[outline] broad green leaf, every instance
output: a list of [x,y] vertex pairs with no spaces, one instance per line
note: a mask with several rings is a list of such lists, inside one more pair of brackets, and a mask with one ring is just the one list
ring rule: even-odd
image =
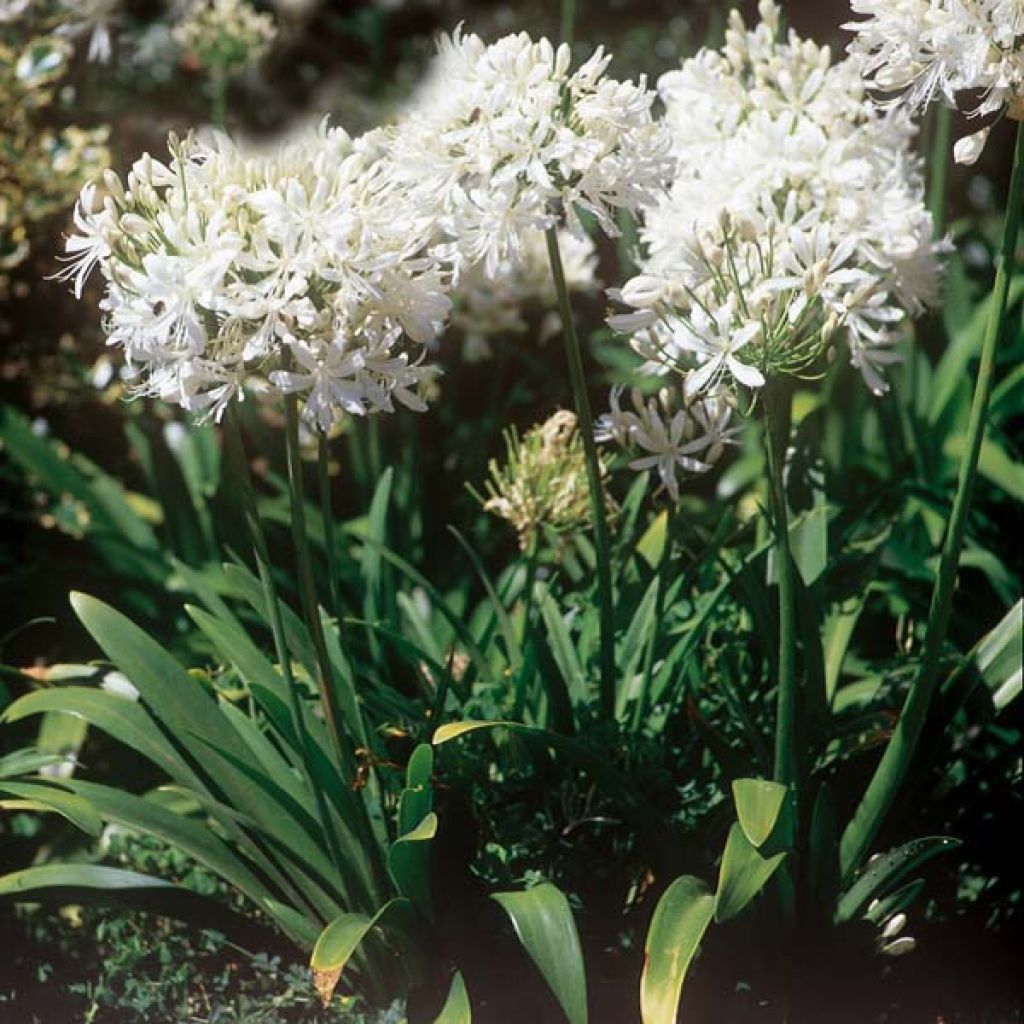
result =
[[651,569],[655,569],[659,566],[665,550],[667,535],[668,513],[663,510],[655,518],[637,544],[636,551],[646,562]]
[[770,781],[746,778],[733,780],[732,790],[739,823],[747,839],[756,847],[761,847],[772,834],[786,801],[787,789],[784,785]]
[[448,996],[439,1016],[435,1020],[434,1024],[471,1024],[472,1020],[471,1007],[462,974],[456,971],[453,977]]
[[313,948],[310,963],[314,973],[314,983],[325,1005],[329,1003],[340,978],[341,973],[367,935],[376,927],[387,927],[390,921],[400,926],[410,909],[408,900],[399,898],[389,901],[374,916],[356,913],[345,913],[331,921],[321,933]]
[[433,905],[430,874],[431,862],[431,849],[430,842],[436,835],[438,823],[437,815],[431,811],[411,830],[396,840],[388,851],[388,868],[396,888],[429,918],[433,916]]
[[238,933],[249,943],[263,928],[254,921],[240,916],[218,901],[186,887],[136,872],[93,864],[48,864],[17,871],[0,877],[0,901],[57,903],[61,905],[86,903],[109,904],[122,908],[127,906],[205,927],[211,927],[231,935]]
[[539,605],[552,655],[564,681],[573,707],[579,707],[588,703],[590,697],[586,683],[586,675],[575,645],[572,640],[568,626],[558,606],[548,590],[544,587],[540,594]]
[[948,837],[923,837],[886,852],[872,859],[840,898],[836,913],[836,922],[849,921],[869,904],[872,899],[883,895],[910,872],[937,855],[955,850],[963,844],[959,840]]
[[8,707],[2,717],[3,722],[15,722],[36,714],[56,712],[77,716],[146,757],[177,781],[187,785],[201,785],[193,770],[166,739],[144,707],[125,697],[99,689],[83,687],[56,687],[36,691],[25,695]]
[[545,883],[525,891],[493,894],[493,899],[500,904],[511,920],[519,941],[538,968],[560,1004],[570,1024],[586,1024],[588,1018],[586,984],[582,951],[571,909],[565,895],[554,885]]
[[28,781],[0,781],[0,793],[7,793],[23,805],[22,809],[41,809],[57,813],[92,838],[99,838],[103,829],[103,820],[87,800],[42,782]]
[[675,1024],[682,988],[687,972],[714,914],[715,898],[703,881],[691,876],[682,876],[671,883],[659,901],[652,918],[645,945],[645,960],[641,982],[641,1015],[643,1024]]
[[764,857],[747,839],[740,825],[736,822],[730,829],[723,855],[716,894],[714,918],[718,922],[726,921],[738,915],[761,891],[780,865],[787,853],[782,852],[770,857]]

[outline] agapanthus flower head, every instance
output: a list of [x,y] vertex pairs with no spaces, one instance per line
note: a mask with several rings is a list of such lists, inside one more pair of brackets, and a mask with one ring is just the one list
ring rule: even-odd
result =
[[612,295],[631,310],[610,318],[613,327],[630,334],[649,371],[683,373],[687,397],[762,387],[771,376],[813,374],[821,358],[841,337],[873,393],[885,391],[884,367],[894,361],[900,321],[937,301],[941,244],[934,243],[932,222],[924,204],[920,162],[910,150],[915,128],[904,111],[880,112],[867,100],[857,61],[832,62],[829,51],[794,35],[779,36],[777,5],[761,0],[761,24],[749,31],[736,11],[731,14],[725,45],[720,51],[704,50],[658,81],[677,157],[677,174],[665,199],[645,209],[640,273]]
[[421,363],[424,349],[440,329],[449,309],[446,274],[428,245],[431,226],[356,153],[346,132],[324,126],[267,154],[247,154],[224,134],[170,141],[170,159],[163,163],[146,154],[135,163],[124,184],[112,171],[104,174],[105,196],[93,184],[84,189],[75,214],[77,232],[67,240],[69,260],[62,273],[80,295],[91,270],[98,265],[107,285],[102,305],[109,343],[121,347],[141,391],[218,418],[229,402],[251,384],[258,393],[300,393],[307,417],[325,431],[344,415],[393,410],[394,400],[416,409],[424,407],[416,388],[434,371]]
[[642,79],[637,83],[616,81],[604,74],[611,57],[599,49],[573,73],[569,47],[531,39],[526,33],[509,35],[488,46],[478,36],[457,31],[441,39],[436,65],[404,119],[381,134],[378,143],[388,148],[396,180],[417,194],[422,206],[433,210],[441,230],[450,238],[459,263],[483,262],[489,275],[495,275],[504,260],[520,258],[528,235],[561,223],[580,234],[579,211],[588,211],[608,234],[616,233],[615,210],[632,210],[656,198],[671,173],[668,134],[650,115],[654,97]]
[[[912,111],[922,110],[937,98],[973,117],[999,117],[1005,115],[1017,120],[1024,119],[1024,4],[1019,0],[850,0],[853,13],[866,17],[843,26],[857,34],[848,49],[864,59],[864,72],[873,88],[895,96],[887,102],[904,104]],[[991,123],[958,141],[953,152],[958,163],[973,164],[979,157],[992,127]]]
[[728,398],[721,396],[689,397],[677,387],[667,386],[652,395],[646,395],[636,388],[630,390],[630,408],[623,408],[624,387],[618,386],[611,391],[609,411],[600,417],[595,427],[595,437],[599,442],[616,444],[630,456],[629,467],[638,472],[653,471],[673,502],[679,500],[679,475],[704,473],[716,464],[742,428],[732,425],[733,408]]
[[277,30],[272,15],[258,11],[246,0],[189,0],[184,15],[175,27],[172,34],[176,42],[195,57],[200,66],[228,76],[236,74],[247,66],[256,62],[268,51],[277,34]]
[[[577,418],[571,411],[560,410],[521,436],[514,428],[505,433],[506,455],[504,464],[492,459],[488,465],[489,477],[485,484],[486,498],[483,502],[484,509],[508,521],[515,527],[522,551],[528,550],[542,529],[561,535],[584,528],[590,523],[591,509],[583,443],[577,429]],[[601,463],[602,476],[607,472],[607,464]],[[612,500],[606,496],[610,510]]]
[[[525,313],[534,307],[545,310],[539,329],[542,342],[561,328],[559,313],[553,308],[557,301],[544,236],[535,232],[525,236],[519,260],[503,260],[492,277],[481,264],[472,265],[461,274],[452,292],[453,306],[450,325],[460,331],[464,340],[463,355],[467,361],[476,362],[492,355],[492,342],[499,336],[524,333],[529,326]],[[588,235],[578,236],[562,229],[557,232],[566,285],[571,292],[583,294],[599,291],[596,247]]]

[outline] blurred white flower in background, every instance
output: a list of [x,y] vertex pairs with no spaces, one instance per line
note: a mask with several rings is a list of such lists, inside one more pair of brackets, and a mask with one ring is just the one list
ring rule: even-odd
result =
[[[561,329],[560,316],[554,308],[557,301],[544,236],[536,231],[524,236],[522,251],[518,260],[504,260],[497,268],[493,276],[489,276],[482,264],[472,265],[461,274],[452,292],[453,307],[451,325],[461,331],[464,339],[463,357],[472,362],[488,358],[492,353],[492,340],[500,335],[524,333],[529,326],[524,314],[532,305],[547,310],[540,326],[540,341],[545,340]],[[575,293],[596,293],[598,289],[596,248],[590,237],[574,235],[563,229],[559,231],[559,245],[567,287]]]
[[811,373],[837,336],[845,337],[852,361],[876,395],[887,390],[883,369],[898,358],[894,348],[903,318],[937,302],[941,244],[934,243],[932,220],[924,205],[921,163],[911,150],[915,129],[905,111],[878,112],[865,94],[859,61],[851,59],[833,65],[829,50],[795,36],[779,37],[779,8],[770,0],[761,0],[761,23],[751,31],[734,10],[721,51],[703,50],[658,81],[679,169],[667,197],[643,211],[641,273],[612,295],[631,310],[609,319],[613,327],[631,335],[634,347],[646,358],[646,372],[684,374],[687,396],[760,388],[772,375]]
[[[1005,116],[1018,120],[1024,119],[1024,4],[1019,0],[851,0],[852,12],[865,17],[843,26],[857,34],[849,48],[851,53],[863,57],[870,85],[884,93],[898,94],[886,102],[905,104],[912,112],[921,111],[937,98],[954,108],[959,105],[970,117]],[[991,129],[992,123],[955,143],[954,154],[958,163],[973,164],[979,158]]]
[[107,284],[102,304],[109,344],[121,347],[136,380],[136,393],[155,395],[216,419],[245,388],[271,396],[297,392],[304,398],[306,418],[325,432],[342,416],[393,410],[395,401],[417,410],[424,407],[416,389],[435,372],[421,361],[448,314],[447,276],[430,243],[433,224],[354,151],[348,134],[325,124],[269,154],[245,153],[224,134],[169,141],[170,160],[164,164],[145,153],[123,183],[110,171],[104,177],[105,196],[92,185],[83,190],[75,216],[77,233],[67,240],[68,262],[60,276],[73,281],[77,296],[97,264]]
[[112,52],[112,28],[118,17],[122,0],[60,0],[59,9],[60,24],[57,29],[57,33],[73,39],[82,36],[89,36],[87,56],[88,61],[109,62]]
[[600,48],[575,72],[570,72],[571,52],[566,44],[555,48],[546,38],[535,42],[525,33],[507,36],[490,45],[458,29],[451,37],[441,37],[436,65],[400,123],[373,134],[372,144],[387,152],[395,181],[410,192],[423,211],[432,211],[460,266],[483,262],[487,275],[496,276],[504,262],[521,260],[529,235],[563,223],[573,234],[582,235],[579,215],[586,210],[609,235],[617,233],[614,216],[617,209],[633,210],[656,199],[672,172],[668,135],[650,114],[654,97],[644,83],[619,82],[604,76],[610,57]]

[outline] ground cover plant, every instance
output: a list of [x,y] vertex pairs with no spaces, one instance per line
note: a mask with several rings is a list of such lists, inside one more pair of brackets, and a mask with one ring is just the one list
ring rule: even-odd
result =
[[[706,4],[617,32],[584,2],[504,23],[499,11],[433,26],[422,10],[211,1],[153,7],[20,0],[2,14],[5,103],[20,111],[3,155],[3,280],[12,340],[0,423],[9,543],[0,689],[0,914],[8,947],[0,1003],[13,1020],[744,1022],[1020,1021],[1021,874],[1008,832],[1021,809],[1020,427],[1024,410],[1024,274],[1019,255],[1024,186],[1024,18],[1017,0],[855,0],[811,37],[799,3],[733,11]],[[326,87],[305,101],[304,125],[286,111],[294,65],[317,82],[318,36],[355,47],[335,103]],[[140,95],[192,106],[155,139],[130,118]]]

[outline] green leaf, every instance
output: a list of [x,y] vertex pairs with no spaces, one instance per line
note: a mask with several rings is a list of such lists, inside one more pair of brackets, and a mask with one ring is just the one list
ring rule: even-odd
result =
[[237,932],[251,943],[254,933],[264,930],[256,922],[235,913],[228,907],[214,899],[180,885],[139,873],[100,865],[82,864],[48,864],[17,871],[0,877],[0,901],[56,903],[62,905],[83,903],[110,904],[119,907],[127,906],[206,927],[211,927],[231,935]]
[[756,847],[761,847],[772,834],[785,804],[788,790],[784,785],[766,780],[745,778],[733,780],[732,790],[739,823],[747,839]]
[[643,1024],[675,1024],[682,988],[687,972],[714,914],[715,898],[703,881],[691,876],[682,876],[671,883],[657,904],[645,942],[645,960],[641,982],[641,1015]]
[[570,1024],[586,1024],[588,1018],[586,986],[582,951],[571,909],[565,895],[554,885],[545,883],[523,892],[496,893],[492,897],[507,913],[521,944],[538,968],[560,1004]]
[[[1024,502],[1024,465],[1015,461],[993,440],[987,439],[982,442],[978,464],[978,471],[992,483],[1020,502]],[[961,433],[949,437],[943,447],[943,453],[948,457],[960,463],[967,449],[966,436]]]
[[796,519],[789,528],[789,539],[793,561],[805,586],[811,587],[820,577],[827,566],[827,544],[828,508],[825,504],[823,491],[815,489],[814,494],[815,506]]
[[734,823],[730,830],[723,855],[716,894],[714,918],[719,924],[736,916],[759,894],[786,856],[785,851],[766,858],[748,841],[740,824]]
[[651,569],[656,569],[660,564],[666,546],[668,517],[667,511],[663,510],[655,518],[637,544],[636,551],[646,562]]
[[435,1020],[434,1024],[471,1024],[472,1016],[470,1003],[463,978],[461,973],[456,971],[453,977],[448,996],[439,1016]]
[[872,859],[840,898],[836,913],[836,922],[851,921],[872,899],[880,896],[916,868],[937,855],[955,850],[963,844],[959,840],[948,837],[923,837],[886,852]]
[[973,659],[992,695],[993,704],[997,712],[1001,711],[1022,692],[1022,650],[1024,646],[1024,601],[1018,601],[1003,618],[979,643],[973,653]]
[[314,946],[310,960],[316,986],[325,1004],[329,1003],[342,971],[365,938],[376,927],[387,927],[392,918],[399,927],[410,909],[408,900],[399,898],[389,901],[374,916],[356,913],[342,914],[329,923],[321,933]]
[[[1,781],[0,786],[0,793],[6,793],[16,798],[22,809],[42,809],[58,813],[82,831],[93,838],[98,838],[103,830],[103,821],[89,802],[75,795],[41,782]],[[7,806],[6,800],[0,806]]]
[[56,712],[77,716],[146,757],[181,784],[202,786],[188,764],[165,738],[145,709],[135,702],[125,697],[99,689],[67,686],[40,690],[24,695],[7,708],[0,721],[15,722],[34,715]]
[[436,836],[438,821],[437,815],[430,811],[417,826],[395,841],[388,850],[388,869],[396,888],[429,918],[433,916],[433,905],[430,880],[430,841]]

